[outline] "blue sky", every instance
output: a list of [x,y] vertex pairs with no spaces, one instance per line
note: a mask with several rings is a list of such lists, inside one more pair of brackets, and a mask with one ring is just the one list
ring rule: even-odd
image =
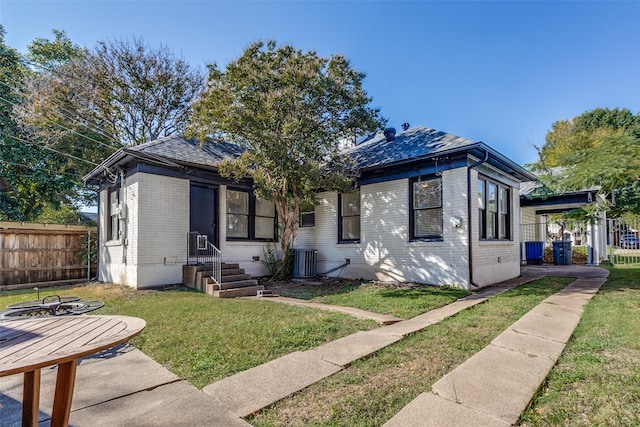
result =
[[636,113],[640,110],[640,29],[640,2],[477,2],[291,1],[286,2],[162,1],[54,1],[0,0],[0,20],[6,31],[6,43],[22,52],[37,37],[52,37],[51,29],[64,29],[75,43],[92,48],[98,40],[142,38],[151,46],[165,45],[195,66],[203,67],[210,61],[223,66],[240,55],[251,41],[272,39],[306,50],[316,50],[320,55],[344,54],[356,69],[366,73],[365,87],[392,127],[399,128],[402,122],[430,127],[486,143],[519,164],[535,161],[536,153],[531,144],[541,145],[550,126],[557,120],[570,118],[597,107],[624,107]]

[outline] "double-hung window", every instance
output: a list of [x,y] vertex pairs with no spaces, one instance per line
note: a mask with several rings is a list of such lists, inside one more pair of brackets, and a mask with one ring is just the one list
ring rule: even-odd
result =
[[108,211],[107,238],[107,240],[116,240],[120,238],[120,224],[119,220],[120,208],[120,189],[118,187],[108,190],[108,205],[107,203]]
[[260,200],[256,199],[255,202],[255,239],[269,239],[271,240],[275,238],[275,204],[271,201]]
[[232,238],[249,238],[249,192],[239,191],[227,190],[227,237]]
[[424,180],[420,179],[410,181],[410,203],[411,207],[410,226],[410,236],[411,240],[434,240],[438,241],[443,239],[443,220],[442,197],[442,180],[439,176],[435,178]]
[[355,191],[357,192],[339,194],[339,234],[338,238],[339,242],[359,242],[360,238],[360,191]]
[[226,210],[227,224],[227,238],[232,239],[246,239],[273,240],[275,237],[275,207],[273,202],[260,200],[254,198],[249,191],[233,190],[227,189],[227,206]]
[[481,239],[494,240],[509,240],[511,236],[510,188],[496,182],[483,178],[479,178],[478,183],[478,210],[479,236]]

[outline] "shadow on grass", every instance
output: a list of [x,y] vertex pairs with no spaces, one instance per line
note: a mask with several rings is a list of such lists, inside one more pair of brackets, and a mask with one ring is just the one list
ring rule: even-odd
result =
[[447,287],[435,287],[427,285],[417,288],[415,287],[410,289],[402,288],[383,290],[379,291],[379,296],[384,298],[418,299],[436,294],[443,297],[448,297],[456,299],[469,295],[469,292],[459,289]]

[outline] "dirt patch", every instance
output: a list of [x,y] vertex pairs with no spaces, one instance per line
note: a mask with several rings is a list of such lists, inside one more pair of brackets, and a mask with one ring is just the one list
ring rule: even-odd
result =
[[362,286],[393,290],[408,290],[422,288],[428,285],[410,282],[405,283],[397,282],[385,282],[331,278],[314,278],[301,280],[273,281],[267,277],[259,278],[259,284],[281,296],[305,299],[312,299],[318,296],[330,295],[348,292]]
[[[578,252],[572,251],[571,261],[572,265],[585,265],[588,263],[588,259],[587,255]],[[544,252],[543,259],[543,263],[548,264],[554,264],[553,248],[546,248]]]
[[281,281],[271,280],[267,277],[258,278],[259,284],[263,285],[266,289],[271,290],[277,295],[309,300],[317,296],[328,295],[347,292],[355,289],[364,284],[370,282],[366,282],[359,280],[352,280],[333,278],[316,278],[300,280],[287,280]]

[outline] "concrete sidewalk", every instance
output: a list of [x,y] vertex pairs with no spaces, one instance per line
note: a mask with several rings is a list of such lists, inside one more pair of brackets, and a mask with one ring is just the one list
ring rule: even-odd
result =
[[543,269],[545,275],[558,276],[574,276],[578,279],[562,290],[544,300],[492,341],[490,345],[473,356],[434,384],[431,392],[420,395],[384,425],[388,427],[427,426],[453,425],[458,426],[510,426],[516,423],[558,359],[579,321],[584,307],[606,281],[609,271],[595,267],[574,267],[566,268],[540,267],[527,269],[538,272]]
[[[181,380],[132,346],[123,346],[82,360],[78,367],[70,422],[71,426],[249,426],[240,419],[347,367],[355,360],[373,353],[403,338],[502,292],[545,275],[571,276],[581,278],[564,290],[546,300],[493,341],[491,345],[461,365],[433,386],[434,392],[422,395],[389,421],[388,425],[506,425],[522,411],[564,347],[581,315],[582,307],[605,281],[608,271],[599,268],[570,266],[523,268],[521,277],[484,290],[438,309],[370,331],[356,333],[305,352],[296,352],[209,385],[201,391]],[[22,374],[0,378],[0,427],[20,426],[22,391]],[[42,370],[41,408],[51,408],[56,368]],[[40,412],[41,426],[48,426],[49,413]],[[475,384],[483,384],[479,391]]]
[[[248,424],[217,406],[213,400],[196,388],[183,381],[140,351],[129,345],[123,345],[80,360],[78,365],[70,418],[70,426],[112,426],[116,427],[135,426],[247,426]],[[0,377],[0,427],[21,427],[22,393],[23,375]],[[42,369],[41,382],[39,426],[49,426],[57,367]]]

